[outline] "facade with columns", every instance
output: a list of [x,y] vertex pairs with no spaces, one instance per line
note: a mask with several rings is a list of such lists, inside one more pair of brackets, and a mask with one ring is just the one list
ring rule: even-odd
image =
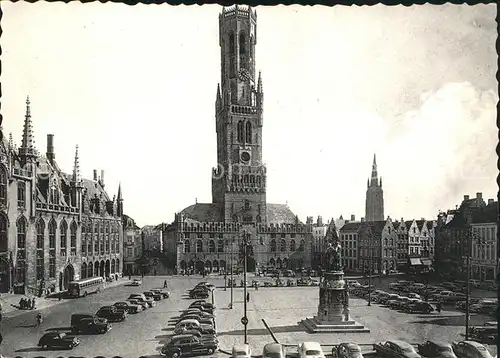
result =
[[78,147],[76,147],[74,166],[71,174],[64,173],[55,161],[54,135],[47,135],[47,153],[42,157],[35,147],[30,104],[29,98],[26,102],[26,111],[21,145],[17,149],[11,134],[8,142],[1,134],[0,149],[0,293],[24,286],[25,291],[35,293],[42,287],[50,291],[65,290],[70,281],[93,276],[108,276],[122,271],[121,252],[122,238],[121,221],[120,217],[123,209],[123,201],[121,197],[110,199],[104,189],[104,171],[99,178],[94,170],[94,181],[80,177]]
[[174,241],[177,245],[165,244],[165,250],[172,250],[175,246],[178,270],[211,271],[222,271],[233,262],[233,266],[241,257],[243,232],[249,233],[249,240],[246,240],[250,254],[248,265],[249,270],[256,268],[291,268],[310,267],[310,251],[312,240],[312,226],[302,223],[286,205],[266,203],[267,171],[262,159],[263,102],[264,98],[261,74],[256,72],[255,55],[257,40],[257,12],[247,6],[236,6],[224,7],[219,17],[219,42],[221,54],[221,82],[217,87],[215,106],[215,128],[217,136],[217,167],[212,170],[212,203],[196,203],[176,214],[174,222],[165,229],[164,235],[165,241]]

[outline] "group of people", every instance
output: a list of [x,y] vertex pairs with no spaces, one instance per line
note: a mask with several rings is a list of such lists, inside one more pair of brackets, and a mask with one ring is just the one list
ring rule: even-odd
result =
[[35,308],[35,304],[36,302],[34,297],[30,299],[28,298],[26,298],[22,297],[19,303],[19,307],[22,309],[31,309],[31,310]]

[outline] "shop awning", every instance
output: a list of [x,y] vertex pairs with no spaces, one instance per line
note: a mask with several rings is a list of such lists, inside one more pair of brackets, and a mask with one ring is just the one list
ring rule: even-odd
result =
[[422,264],[426,266],[432,266],[432,261],[429,259],[421,259]]
[[422,263],[420,259],[421,258],[410,258],[410,263],[412,266],[421,265],[422,265]]

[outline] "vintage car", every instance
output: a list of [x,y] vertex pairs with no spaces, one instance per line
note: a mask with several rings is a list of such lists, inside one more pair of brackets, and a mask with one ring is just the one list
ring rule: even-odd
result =
[[160,289],[151,289],[151,292],[156,293],[162,295],[163,298],[168,298],[170,297],[170,293],[169,291],[165,291]]
[[373,348],[377,355],[390,358],[396,358],[394,357],[403,358],[420,358],[420,356],[415,350],[413,346],[406,342],[398,340],[389,340],[391,341],[382,342],[374,344]]
[[132,286],[140,286],[142,284],[142,280],[140,279],[133,279],[133,281],[129,284]]
[[196,298],[194,299],[201,298],[208,298],[209,296],[209,290],[204,288],[198,288],[191,290],[189,293],[190,298]]
[[127,311],[121,310],[117,308],[114,306],[103,306],[97,311],[96,315],[97,317],[104,318],[111,322],[117,322],[126,320],[127,314],[128,316]]
[[201,340],[209,340],[214,341],[218,343],[218,339],[215,334],[205,333],[199,330],[195,329],[190,329],[192,330],[184,330],[183,333],[177,334],[175,334],[171,337],[177,337],[181,335],[191,335],[196,337]]
[[137,305],[142,307],[142,310],[145,310],[150,307],[149,306],[147,302],[136,300],[138,299],[127,299],[126,302],[130,303],[132,305]]
[[165,344],[161,349],[161,354],[168,357],[177,358],[181,356],[190,356],[211,355],[216,352],[218,348],[218,344],[213,341],[209,341],[201,340],[194,336],[190,335],[182,335],[180,339],[172,340]]
[[437,341],[429,341],[418,345],[418,353],[424,357],[433,358],[457,358],[453,351],[452,345],[450,343]]
[[454,352],[458,358],[492,358],[491,354],[484,345],[478,342],[472,341],[462,341],[458,342],[453,342],[452,345]]
[[362,354],[361,349],[357,344],[353,343],[341,343],[341,344],[332,348],[332,357],[335,358],[363,358]]
[[321,346],[318,342],[306,341],[307,342],[300,343],[298,346],[298,350],[299,358],[325,358],[325,356]]
[[123,301],[119,302],[117,302],[112,305],[120,310],[122,310],[128,312],[129,314],[133,314],[143,311],[143,307],[140,305],[133,304],[129,302]]
[[129,295],[128,299],[133,299],[147,303],[149,307],[154,307],[156,304],[154,300],[145,296],[144,294],[138,293],[134,293]]
[[231,353],[232,358],[251,358],[251,349],[249,345],[244,343],[243,344],[239,343],[241,344],[235,344],[232,349],[232,355]]
[[213,310],[215,307],[212,303],[206,302],[203,300],[199,300],[201,301],[196,301],[190,304],[189,308],[204,308]]
[[488,325],[490,326],[474,326],[470,328],[470,337],[475,340],[487,344],[495,344],[497,340],[498,336],[498,331],[497,326]]
[[43,334],[39,341],[38,346],[42,348],[62,348],[71,349],[80,344],[80,340],[76,337],[70,336],[65,333],[61,332],[51,332]]
[[201,324],[209,324],[213,325],[214,323],[214,319],[209,317],[203,317],[196,314],[189,314],[180,317],[177,322],[180,322],[184,320],[195,320],[199,322]]
[[156,293],[151,291],[146,291],[142,293],[146,296],[144,297],[152,299],[155,301],[159,301],[163,299],[163,297],[160,293]]
[[191,316],[191,315],[206,318],[211,319],[215,319],[215,317],[214,315],[200,310],[193,309],[189,309],[181,313],[180,317]]
[[193,329],[198,330],[202,333],[211,334],[216,334],[215,329],[213,325],[205,324],[201,324],[198,320],[194,319],[185,319],[177,323],[174,329],[174,334],[180,334],[184,331]]
[[422,301],[418,301],[418,302],[409,303],[403,310],[404,312],[409,313],[423,313],[428,314],[434,311],[434,307],[430,304],[426,302]]
[[286,358],[286,353],[285,349],[283,345],[278,343],[269,343],[264,346],[262,354],[262,358]]
[[70,319],[71,329],[74,334],[76,334],[80,332],[88,334],[103,334],[111,329],[111,325],[107,319],[99,318],[94,315],[86,313],[75,313],[77,314],[72,314]]

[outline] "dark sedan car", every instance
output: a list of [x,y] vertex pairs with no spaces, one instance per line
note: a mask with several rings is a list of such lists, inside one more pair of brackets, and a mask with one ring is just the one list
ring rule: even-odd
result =
[[150,298],[156,301],[159,301],[164,298],[163,297],[160,293],[155,293],[151,291],[146,291],[142,293],[148,298]]
[[116,322],[120,321],[124,321],[127,316],[127,312],[122,310],[117,309],[115,306],[104,306],[99,309],[96,314],[97,317],[105,318],[109,321],[113,321]]
[[430,313],[434,311],[434,307],[430,304],[426,302],[420,301],[418,302],[410,303],[406,308],[405,306],[404,311],[408,313],[426,313],[426,314]]
[[193,356],[208,355],[212,355],[217,351],[218,347],[217,343],[212,341],[201,341],[196,337],[187,335],[180,339],[172,340],[164,345],[161,350],[161,354],[172,358],[176,358],[187,355]]
[[190,335],[198,338],[199,340],[204,341],[213,341],[217,343],[218,345],[218,339],[215,334],[211,334],[203,333],[199,330],[194,329],[190,330],[186,330],[184,331],[180,334],[174,334],[171,339],[184,335]]
[[123,301],[121,302],[117,302],[112,305],[118,309],[118,310],[122,310],[127,312],[130,314],[134,314],[139,312],[143,310],[142,306],[138,305],[132,304],[129,302]]
[[71,349],[79,344],[80,342],[78,338],[73,336],[69,336],[65,333],[54,332],[50,332],[44,334],[39,341],[38,346],[44,348],[62,348]]
[[205,290],[194,290],[189,292],[189,296],[192,298],[208,298],[209,296],[209,291]]
[[453,351],[452,345],[450,343],[437,341],[428,341],[423,344],[418,344],[418,351],[422,356],[430,358],[457,358]]
[[169,298],[170,296],[170,292],[159,289],[152,289],[151,292],[156,293],[162,295],[163,298]]
[[215,309],[215,306],[211,303],[203,301],[196,301],[192,303],[191,303],[189,307],[190,308],[198,308],[213,309],[211,310]]
[[203,317],[193,314],[188,314],[190,315],[181,316],[178,321],[178,322],[191,319],[196,320],[201,324],[209,324],[213,325],[214,323],[214,319],[212,318],[207,317]]
[[374,344],[373,348],[378,356],[381,356],[389,358],[419,358],[421,357],[415,350],[412,345],[406,342],[397,340],[392,340],[388,341]]
[[190,316],[190,315],[195,316],[196,316],[208,319],[215,319],[215,316],[206,312],[201,311],[187,310],[181,314],[181,317]]

